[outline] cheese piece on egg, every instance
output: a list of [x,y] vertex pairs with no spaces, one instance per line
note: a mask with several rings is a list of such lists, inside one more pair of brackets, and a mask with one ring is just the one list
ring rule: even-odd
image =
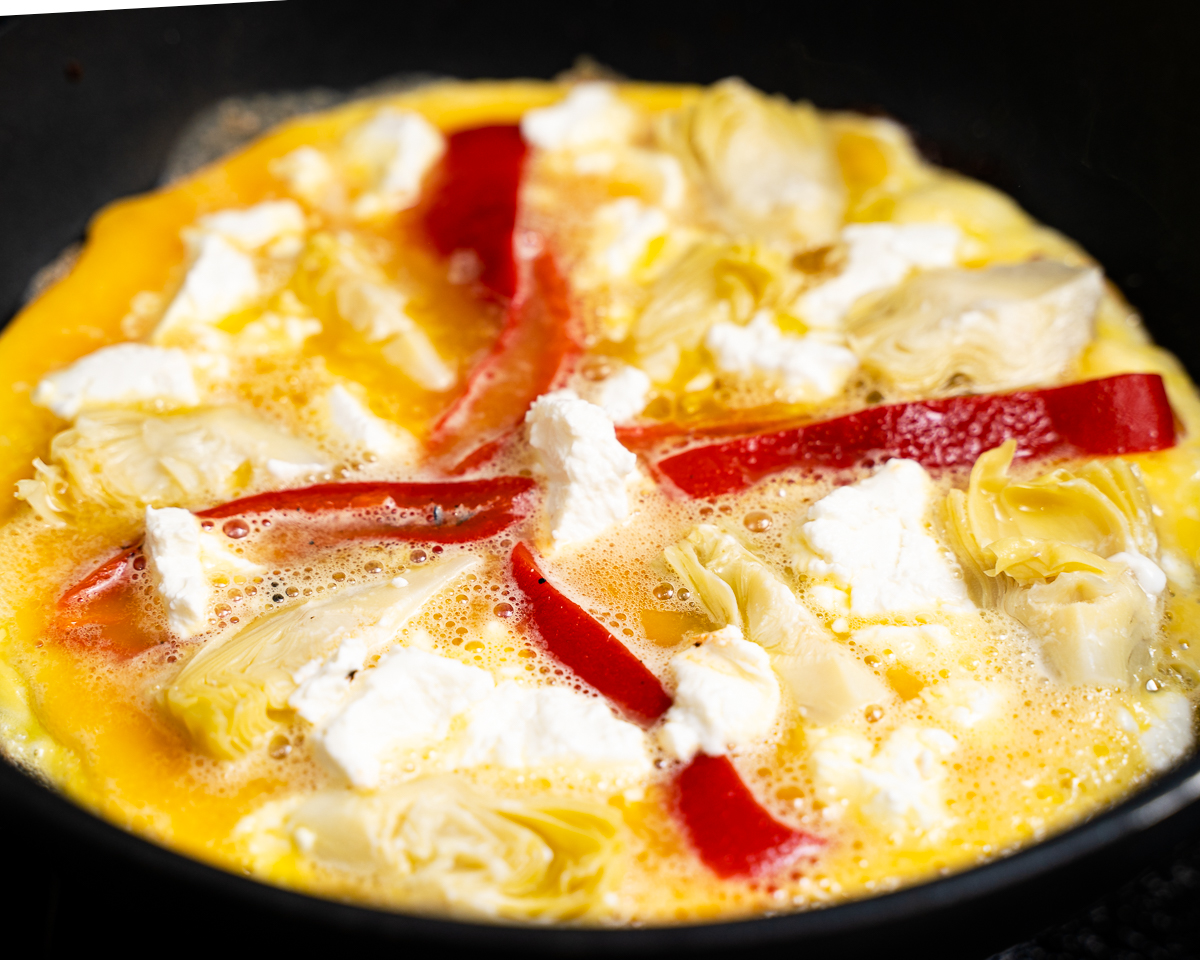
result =
[[207,628],[207,615],[213,592],[212,577],[218,572],[251,575],[261,572],[263,568],[231,551],[218,535],[203,530],[199,518],[185,509],[147,507],[145,514],[145,536],[144,547],[148,570],[167,612],[168,625],[173,634],[186,638],[202,632]]
[[1169,769],[1192,749],[1195,738],[1193,708],[1188,698],[1180,692],[1168,690],[1155,693],[1144,702],[1149,719],[1149,725],[1139,733],[1139,740],[1146,763],[1153,771],[1160,772]]
[[526,414],[525,421],[529,426],[529,442],[547,476],[546,507],[549,515],[551,535],[557,545],[568,544],[590,539],[628,516],[629,510],[626,482],[636,471],[637,458],[617,441],[611,420],[600,406],[582,400],[569,390],[539,396]]
[[553,106],[526,111],[521,121],[521,132],[525,140],[542,150],[574,149],[608,143],[624,143],[633,135],[637,120],[635,112],[618,98],[612,83],[591,82],[575,85],[563,100]]
[[473,708],[464,738],[466,744],[456,763],[461,767],[489,765],[518,769],[552,765],[611,768],[616,767],[632,771],[645,771],[651,768],[642,729],[616,717],[604,701],[572,689],[561,687],[530,687],[509,679]]
[[490,694],[495,684],[489,672],[434,653],[397,646],[381,658],[377,666],[364,672],[362,683],[352,699],[313,736],[320,759],[358,788],[378,787],[387,759],[403,749],[419,748],[445,739],[453,719]]
[[410,461],[419,453],[419,446],[414,437],[398,425],[377,416],[341,384],[336,384],[325,393],[325,406],[328,419],[338,436],[357,449],[384,459]]
[[574,388],[581,398],[602,408],[615,425],[631,421],[645,409],[651,388],[651,378],[637,367],[626,364],[616,363],[613,370],[600,380],[591,380],[582,377],[577,378]]
[[367,187],[354,202],[353,213],[360,219],[371,219],[396,213],[414,206],[419,199],[423,180],[445,151],[445,140],[440,131],[416,111],[383,108],[368,121],[348,133],[343,142],[343,149],[351,164],[365,176]]
[[1006,681],[997,679],[987,682],[962,678],[953,679],[927,687],[920,694],[922,700],[929,708],[934,718],[949,725],[970,729],[986,722],[999,719],[1002,712],[1012,698],[1014,688]]
[[847,225],[841,233],[847,249],[845,266],[838,275],[805,293],[796,304],[803,320],[811,327],[837,330],[852,306],[863,296],[897,285],[914,269],[930,269],[953,266],[962,235],[956,226],[935,223],[898,225],[882,223]]
[[311,146],[302,146],[272,162],[270,166],[270,173],[287,184],[289,191],[312,206],[324,207],[339,188],[336,172],[333,165],[323,152]]
[[780,705],[780,690],[767,652],[757,644],[744,640],[738,626],[729,625],[711,634],[698,636],[693,646],[672,658],[670,665],[676,681],[673,706],[667,712],[661,736],[668,750],[679,759],[688,761],[700,750],[709,755],[723,755],[729,747],[754,742],[770,732]]
[[830,578],[839,586],[849,590],[851,614],[863,616],[930,610],[969,614],[974,608],[953,558],[932,535],[928,519],[934,492],[928,473],[915,461],[892,459],[869,478],[838,489],[814,504],[796,531],[798,568],[814,578]]
[[219,234],[205,233],[194,244],[194,255],[181,287],[169,306],[153,335],[156,340],[160,340],[179,328],[194,324],[213,324],[235,312],[251,305],[262,295],[263,290],[254,260]]
[[811,402],[828,399],[841,393],[850,377],[858,367],[858,358],[849,349],[814,336],[803,337],[784,334],[774,322],[769,311],[759,311],[745,327],[727,322],[715,323],[707,332],[704,343],[719,369],[746,377],[765,376],[780,381],[785,402]]
[[303,210],[292,200],[265,201],[245,209],[228,209],[201,217],[197,222],[197,228],[206,233],[219,235],[225,240],[247,252],[254,252],[285,239],[297,239],[305,232],[306,222]]
[[892,732],[878,747],[867,737],[859,734],[830,731],[813,731],[810,735],[813,745],[811,756],[818,796],[830,805],[825,808],[827,816],[839,816],[847,805],[854,805],[863,821],[877,824],[899,839],[906,833],[937,833],[951,822],[943,797],[943,785],[948,776],[944,761],[957,749],[957,739],[941,729],[906,724]]
[[85,356],[69,366],[49,374],[39,382],[31,398],[34,404],[49,409],[62,419],[72,420],[83,410],[106,406],[127,406],[150,401],[164,407],[195,407],[200,400],[191,364],[184,351],[134,343],[123,343],[103,348]]

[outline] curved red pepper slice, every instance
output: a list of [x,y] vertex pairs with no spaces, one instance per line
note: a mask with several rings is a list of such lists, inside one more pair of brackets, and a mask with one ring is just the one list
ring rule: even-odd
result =
[[516,499],[535,487],[533,480],[520,477],[498,477],[480,480],[421,483],[372,482],[317,485],[305,488],[265,493],[229,502],[197,513],[200,518],[219,519],[273,512],[319,514],[370,511],[360,522],[339,527],[337,533],[340,538],[374,537],[446,543],[466,542],[486,538],[502,531],[522,516]]
[[[482,480],[423,483],[395,483],[381,482],[330,484],[254,495],[196,513],[201,518],[215,520],[276,514],[337,515],[338,523],[305,532],[311,546],[324,546],[350,539],[372,539],[429,543],[464,543],[496,535],[525,515],[520,498],[534,488],[534,481],[520,477],[498,477]],[[159,640],[138,630],[130,588],[134,571],[145,565],[140,543],[106,560],[63,593],[57,604],[62,616],[58,628],[65,639],[135,653]],[[121,624],[122,640],[113,644],[96,635],[99,625]]]
[[517,125],[493,125],[462,130],[449,135],[424,215],[425,229],[434,247],[445,257],[463,249],[473,251],[480,263],[479,281],[488,290],[504,298],[511,298],[517,290],[517,275],[513,246],[513,240],[522,170],[527,148]]
[[615,637],[585,611],[550,584],[538,567],[530,549],[523,543],[517,543],[512,552],[512,569],[517,585],[529,600],[531,619],[547,652],[608,698],[632,719],[644,725],[652,724],[670,708],[671,698],[653,673]]
[[489,353],[473,371],[463,393],[434,425],[429,444],[455,474],[478,465],[493,456],[510,433],[520,425],[531,403],[565,375],[579,349],[572,328],[568,287],[548,252],[523,265],[522,289],[506,313],[503,328]]
[[1049,389],[1000,395],[974,395],[869,408],[844,417],[698,447],[658,460],[656,469],[689,497],[707,497],[739,491],[771,474],[790,467],[843,469],[896,457],[913,459],[930,468],[969,467],[981,454],[1011,438],[1018,440],[1017,458],[1053,456],[1105,456],[1165,449],[1175,445],[1175,420],[1159,374],[1126,374]]
[[774,819],[757,801],[743,782],[729,759],[700,754],[676,775],[673,786],[674,803],[691,841],[702,861],[720,877],[759,876],[776,871],[801,856],[815,854],[825,843],[819,837],[790,827]]

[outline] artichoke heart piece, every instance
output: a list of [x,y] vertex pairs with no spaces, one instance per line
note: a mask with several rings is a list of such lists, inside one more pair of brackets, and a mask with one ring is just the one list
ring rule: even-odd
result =
[[211,640],[189,662],[163,696],[166,709],[182,724],[195,744],[215,757],[232,760],[262,745],[279,723],[279,712],[288,712],[288,700],[299,684],[295,677],[307,665],[334,656],[344,640],[357,637],[370,655],[389,642],[404,623],[417,613],[429,599],[479,562],[477,557],[464,554],[407,574],[405,583],[356,586],[334,595],[260,617],[238,632]]
[[886,687],[869,668],[828,636],[827,631],[787,586],[766,565],[729,534],[710,524],[696,526],[686,538],[663,551],[666,562],[693,592],[719,627],[732,624],[743,628],[746,637],[771,652],[774,666],[808,719],[826,724],[864,705],[891,699]]
[[57,494],[127,512],[139,511],[146,506],[191,506],[228,499],[249,486],[259,471],[290,479],[322,472],[331,466],[325,456],[312,445],[287,434],[273,424],[231,407],[215,407],[158,416],[134,410],[98,411],[81,415],[72,427],[55,435],[49,451]]
[[918,274],[873,302],[850,320],[847,339],[864,366],[906,391],[926,393],[957,389],[964,380],[978,391],[995,391],[1050,382],[1063,374],[1093,337],[1094,321],[1103,289],[1100,271],[1042,260],[975,270],[946,269]]
[[[280,809],[272,825],[262,811],[247,818],[237,830],[241,835],[266,830],[284,835],[306,857],[324,867],[360,875],[385,888],[400,888],[410,903],[460,914],[518,919],[566,920],[586,917],[601,907],[603,894],[615,884],[621,844],[621,821],[616,809],[602,804],[550,798],[531,802],[485,798],[451,776],[419,779],[369,796],[342,789],[326,789],[309,796],[291,810]],[[249,836],[252,845],[265,846],[257,837]]]
[[792,104],[782,98],[765,96],[738,79],[727,79],[700,96],[694,104],[663,117],[658,130],[659,143],[676,154],[693,180],[705,188],[713,215],[723,228],[736,235],[752,235],[802,248],[816,247],[833,242],[841,225],[846,202],[845,189],[830,136],[816,110],[808,103]]
[[1027,627],[1040,641],[1049,666],[1063,682],[1125,685],[1130,680],[1130,657],[1157,627],[1165,578],[1157,566],[1158,548],[1149,498],[1134,468],[1122,459],[1088,463],[1076,471],[1058,469],[1024,483],[1007,476],[1017,445],[1010,441],[978,458],[967,491],[951,491],[947,499],[948,526],[980,601],[1003,609]]

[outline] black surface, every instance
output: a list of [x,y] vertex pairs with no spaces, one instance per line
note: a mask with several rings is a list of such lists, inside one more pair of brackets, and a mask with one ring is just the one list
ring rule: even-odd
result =
[[[392,3],[387,7],[292,3],[0,19],[0,318],[11,314],[31,273],[82,233],[88,217],[106,201],[153,185],[174,137],[194,112],[224,95],[324,85],[346,89],[395,73],[422,71],[463,76],[553,76],[583,52],[636,78],[709,82],[734,72],[767,90],[811,98],[821,106],[882,109],[906,121],[941,160],[998,185],[1040,218],[1085,244],[1144,312],[1155,335],[1200,373],[1194,306],[1200,259],[1198,64],[1187,4],[1030,3],[931,5],[914,10],[899,4],[574,4]],[[106,946],[142,952],[368,949],[362,930],[314,925],[330,917],[291,898],[250,897],[235,884],[223,892],[198,868],[170,868],[170,859],[82,826],[51,797],[36,799],[49,821],[33,821],[25,805],[0,792],[0,874],[13,893],[0,907],[3,928],[29,940],[34,952],[70,955]],[[1010,954],[1015,957],[1170,957],[1200,955],[1196,911],[1196,846],[1174,859],[1164,851],[1191,837],[1194,811],[1043,882],[1030,881],[979,906],[950,906],[930,923],[890,927],[870,949],[922,956],[979,957],[1074,911],[1098,892],[1111,891],[1101,905]],[[1146,858],[1155,859],[1158,878],[1121,889]],[[483,934],[477,944],[501,947],[508,938]]]

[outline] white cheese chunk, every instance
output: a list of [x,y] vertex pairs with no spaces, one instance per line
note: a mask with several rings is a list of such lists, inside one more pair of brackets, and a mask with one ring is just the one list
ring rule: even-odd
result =
[[286,183],[290,192],[313,206],[323,206],[335,186],[336,173],[329,159],[319,150],[310,146],[303,146],[274,161],[270,166],[271,173]]
[[321,461],[299,462],[294,462],[276,458],[268,458],[265,463],[266,470],[272,477],[287,482],[291,482],[312,477],[328,470],[330,465]]
[[629,512],[626,480],[636,472],[636,456],[617,442],[612,421],[600,407],[581,399],[567,390],[540,396],[526,414],[530,443],[547,475],[546,507],[549,514],[552,537],[558,545],[588,540],[627,517]]
[[315,725],[330,715],[347,697],[353,676],[363,668],[369,652],[366,640],[355,633],[340,640],[334,655],[327,658],[316,657],[293,672],[292,677],[298,688],[288,697],[288,704],[299,716]]
[[153,401],[163,407],[188,407],[197,405],[200,400],[191,366],[184,351],[132,343],[124,343],[103,348],[87,355],[69,366],[43,377],[30,398],[34,404],[47,408],[63,419],[72,420],[83,410],[97,407],[129,405]]
[[1153,771],[1160,772],[1169,769],[1192,748],[1194,741],[1193,713],[1191,704],[1187,697],[1176,691],[1160,691],[1149,698],[1146,706],[1151,718],[1148,727],[1140,732],[1139,741],[1147,764]]
[[201,217],[197,222],[200,230],[219,235],[223,239],[247,252],[255,252],[284,238],[301,236],[305,231],[306,224],[303,210],[292,200],[265,201],[245,209],[229,209]]
[[1011,698],[1013,690],[1007,683],[997,680],[986,683],[963,678],[957,678],[925,688],[921,693],[921,698],[929,707],[934,718],[952,725],[969,729],[988,721],[999,719],[1004,708]]
[[145,512],[145,534],[144,549],[148,570],[167,611],[168,625],[174,634],[187,638],[207,629],[207,614],[213,591],[211,579],[218,571],[245,574],[260,573],[260,567],[229,550],[221,541],[219,535],[203,531],[200,520],[189,511],[179,508],[147,508]]
[[370,342],[383,343],[382,356],[420,386],[431,391],[445,391],[457,382],[457,374],[441,357],[425,332],[407,313],[407,298],[395,288],[358,277],[350,277],[338,285],[336,300],[339,314]]
[[196,239],[194,257],[180,289],[166,311],[155,333],[157,338],[177,327],[192,324],[212,324],[253,303],[263,293],[254,260],[217,233],[204,233]]
[[440,131],[420,114],[412,111],[383,108],[371,119],[348,134],[344,144],[352,163],[365,170],[369,186],[355,201],[354,214],[362,220],[397,212],[417,204],[425,176],[444,153],[445,141]]
[[611,279],[626,279],[646,255],[651,242],[667,233],[669,222],[664,212],[660,208],[647,206],[634,197],[623,197],[601,207],[596,211],[597,235],[605,241],[597,259],[604,273]]
[[488,672],[426,651],[396,646],[383,657],[375,668],[364,671],[360,687],[351,700],[314,736],[319,758],[355,786],[369,789],[379,785],[387,760],[400,750],[417,748],[446,739],[452,720],[493,691],[494,682]]
[[897,729],[876,749],[869,738],[855,733],[813,733],[812,739],[816,741],[812,753],[818,795],[832,805],[825,810],[840,812],[846,804],[854,804],[863,820],[875,823],[892,832],[903,833],[911,830],[933,832],[951,822],[941,793],[947,774],[944,761],[957,747],[957,739],[940,729],[906,725]]
[[848,245],[845,266],[838,275],[804,294],[797,304],[801,316],[811,327],[836,329],[851,307],[864,295],[898,285],[914,268],[929,269],[953,266],[962,235],[956,226],[935,223],[902,225],[878,223],[849,225],[842,230],[842,239]]
[[731,625],[696,639],[698,644],[673,657],[670,664],[676,681],[674,703],[666,715],[662,735],[665,746],[675,757],[687,761],[701,750],[710,755],[723,755],[730,746],[749,743],[766,735],[771,729],[780,705],[780,690],[767,653],[762,647],[744,639],[738,626]]
[[616,425],[633,419],[645,409],[652,382],[648,375],[638,368],[628,364],[619,364],[609,375],[599,380],[576,379],[575,391],[585,400],[602,408]]
[[473,709],[465,736],[466,745],[458,761],[458,766],[492,765],[511,768],[525,768],[552,765],[579,765],[591,767],[621,767],[647,771],[650,765],[642,730],[633,724],[617,718],[603,701],[574,690],[561,687],[531,687],[509,680],[500,684],[494,692]]
[[630,107],[620,101],[612,84],[600,82],[576,84],[562,101],[549,107],[531,110],[525,113],[521,121],[521,133],[526,141],[543,150],[554,150],[587,147],[605,143],[620,143],[629,140],[636,125],[636,116]]
[[705,337],[705,345],[721,370],[747,376],[764,375],[780,380],[787,402],[810,402],[829,398],[841,393],[849,377],[858,367],[858,359],[849,349],[813,336],[785,335],[773,321],[768,311],[761,311],[745,326],[721,321],[710,327]]
[[385,459],[396,460],[411,460],[418,450],[417,441],[401,427],[375,415],[341,384],[336,384],[325,394],[325,402],[328,418],[334,429],[346,442],[364,451]]
[[1111,561],[1123,564],[1128,567],[1138,584],[1151,602],[1155,601],[1165,589],[1167,584],[1167,576],[1160,566],[1150,559],[1139,553],[1130,551],[1121,551],[1107,558]]
[[928,518],[934,490],[927,472],[915,461],[892,459],[869,478],[838,489],[813,505],[799,531],[801,546],[807,549],[796,561],[809,576],[829,579],[850,591],[851,613],[861,616],[930,610],[965,613],[973,610],[961,574],[952,557],[932,535]]

